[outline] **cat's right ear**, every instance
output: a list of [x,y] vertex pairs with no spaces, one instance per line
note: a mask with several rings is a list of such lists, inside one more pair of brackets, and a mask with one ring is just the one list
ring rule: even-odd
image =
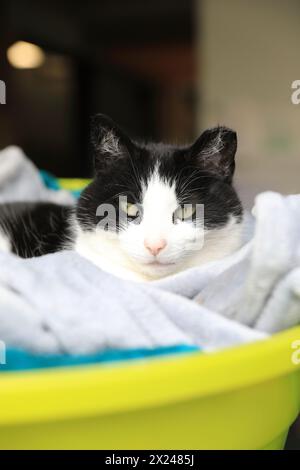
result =
[[195,164],[227,182],[231,184],[235,168],[235,156],[237,148],[237,136],[236,132],[223,126],[219,126],[214,128],[208,129],[202,133],[195,143],[191,146],[189,158]]
[[91,141],[93,148],[94,160],[94,164],[96,172],[105,171],[109,166],[117,163],[122,159],[127,157],[134,151],[134,145],[130,138],[125,133],[112,119],[102,114],[98,114],[92,118],[91,129]]

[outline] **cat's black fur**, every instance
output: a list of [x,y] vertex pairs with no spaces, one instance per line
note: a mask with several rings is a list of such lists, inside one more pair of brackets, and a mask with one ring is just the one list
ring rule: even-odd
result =
[[[128,202],[136,203],[140,201],[142,184],[157,165],[160,176],[175,182],[178,199],[183,203],[200,203],[205,205],[205,228],[216,228],[226,224],[230,215],[242,217],[242,206],[232,183],[235,166],[235,156],[237,145],[236,132],[224,127],[219,127],[205,131],[192,146],[177,146],[158,143],[141,144],[133,141],[112,121],[105,116],[99,115],[94,118],[92,129],[92,140],[94,151],[95,179],[83,192],[77,207],[77,217],[80,223],[86,230],[93,229],[100,219],[96,216],[97,207],[104,202],[114,205],[117,213],[119,208],[117,196],[120,192],[127,195]],[[119,146],[118,155],[113,156],[111,152],[106,152],[103,145],[103,138],[112,132],[111,137]],[[219,136],[223,137],[218,151],[212,155],[207,155],[210,145]]]
[[8,237],[11,247],[11,251],[21,257],[26,258],[34,257],[49,253],[53,253],[71,247],[74,239],[74,233],[71,226],[72,214],[74,211],[72,208],[51,203],[29,203],[15,202],[17,203],[4,204],[0,206],[0,226],[3,233]]
[[[95,177],[91,184],[83,191],[76,208],[76,217],[79,224],[84,230],[93,230],[99,221],[96,212],[99,205],[105,203],[112,203],[118,212],[118,195],[122,194],[127,196],[129,202],[135,203],[140,201],[142,184],[156,166],[161,177],[174,181],[178,198],[181,203],[200,203],[205,205],[204,221],[207,229],[223,227],[231,216],[242,219],[242,206],[232,183],[235,165],[234,161],[237,144],[237,140],[235,132],[223,127],[206,130],[193,145],[181,147],[162,144],[143,144],[132,141],[111,119],[99,114],[93,121],[92,141],[95,160]],[[9,239],[12,251],[22,257],[38,256],[72,247],[76,234],[73,209],[49,203],[15,203],[0,206],[0,230]]]

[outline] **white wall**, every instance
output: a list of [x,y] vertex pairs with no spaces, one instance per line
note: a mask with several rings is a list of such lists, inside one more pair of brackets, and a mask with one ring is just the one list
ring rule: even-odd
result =
[[200,98],[198,116],[199,129],[219,123],[227,125],[237,130],[239,137],[239,147],[236,182],[241,189],[243,198],[250,204],[254,194],[265,189],[272,189],[284,192],[300,192],[300,105],[293,105],[291,101],[291,83],[300,77],[300,0],[202,0],[199,4],[198,12],[200,25],[198,43],[199,86]]

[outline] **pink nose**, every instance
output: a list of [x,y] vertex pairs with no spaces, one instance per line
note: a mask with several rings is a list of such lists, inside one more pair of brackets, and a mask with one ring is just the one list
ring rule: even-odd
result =
[[167,243],[165,239],[153,240],[144,239],[144,245],[147,250],[154,256],[158,255],[160,251],[161,251],[166,247]]

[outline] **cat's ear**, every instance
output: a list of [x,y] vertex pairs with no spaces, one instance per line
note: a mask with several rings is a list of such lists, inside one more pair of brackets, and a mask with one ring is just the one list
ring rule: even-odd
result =
[[237,137],[236,132],[228,128],[221,126],[209,129],[203,132],[190,149],[190,158],[202,168],[205,170],[230,183],[232,180],[235,168],[235,156],[237,148]]
[[125,133],[113,120],[106,116],[101,114],[98,114],[92,118],[91,133],[91,142],[93,147],[94,159],[94,164],[96,172],[101,171],[105,171],[109,166],[119,162],[122,159],[128,157],[133,150],[134,145],[130,138]]

